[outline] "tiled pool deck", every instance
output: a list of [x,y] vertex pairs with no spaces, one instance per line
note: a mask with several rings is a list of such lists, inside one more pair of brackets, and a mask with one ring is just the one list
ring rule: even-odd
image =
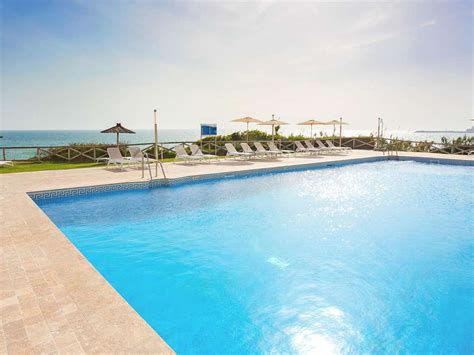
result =
[[[95,168],[0,175],[0,353],[108,353],[113,352],[174,353],[159,336],[104,279],[28,196],[27,192],[132,182],[144,182],[149,179],[141,179],[141,171],[129,169],[128,170]],[[167,177],[173,179],[213,174],[248,171],[258,169],[270,169],[311,164],[329,164],[353,160],[377,159],[382,153],[369,151],[354,151],[347,155],[330,155],[311,157],[295,157],[276,160],[238,161],[222,161],[210,164],[185,165],[181,164],[164,164]],[[453,162],[468,161],[474,165],[474,157],[416,153],[400,154],[402,158],[422,158],[436,163],[449,158]]]

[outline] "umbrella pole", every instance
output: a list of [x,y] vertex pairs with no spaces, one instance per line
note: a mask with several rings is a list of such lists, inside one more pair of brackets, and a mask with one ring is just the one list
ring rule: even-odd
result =
[[246,133],[247,142],[248,144],[249,138],[249,124],[247,121],[247,135]]
[[340,130],[339,145],[341,148],[342,144],[342,116],[340,119]]
[[312,124],[310,125],[311,129],[311,139],[313,139],[313,125]]
[[116,142],[118,148],[119,146],[119,134],[117,131],[116,136]]
[[155,175],[157,178],[157,173],[158,161],[159,157],[158,156],[158,142],[157,123],[157,119],[156,115],[157,110],[155,108],[154,110],[154,153],[156,161],[155,168]]
[[[272,124],[272,142],[274,142],[274,124]],[[274,120],[274,114],[272,114],[272,120]]]

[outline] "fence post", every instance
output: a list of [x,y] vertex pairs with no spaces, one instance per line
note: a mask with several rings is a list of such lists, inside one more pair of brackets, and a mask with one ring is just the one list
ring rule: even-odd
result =
[[3,146],[2,150],[3,154],[3,160],[6,160],[6,150]]

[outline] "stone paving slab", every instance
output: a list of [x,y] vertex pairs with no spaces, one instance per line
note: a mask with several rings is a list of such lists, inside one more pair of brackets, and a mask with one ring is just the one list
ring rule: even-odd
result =
[[[109,169],[95,168],[10,174],[0,174],[0,353],[111,353],[122,352],[161,353],[166,354],[174,352],[93,267],[88,261],[36,205],[25,192],[129,182],[148,181],[147,176],[141,179],[141,171],[133,169]],[[307,164],[323,164],[354,159],[362,159],[383,156],[378,152],[356,150],[347,155],[304,156],[269,160],[244,161],[230,160],[206,164],[164,164],[167,176],[171,178],[236,171],[272,168]],[[449,159],[474,161],[474,157],[434,154],[404,153],[403,156],[442,160]]]

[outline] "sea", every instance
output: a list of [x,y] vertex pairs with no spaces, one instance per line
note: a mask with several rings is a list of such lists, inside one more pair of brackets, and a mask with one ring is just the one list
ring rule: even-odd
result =
[[[15,147],[39,147],[62,146],[74,143],[97,143],[114,144],[116,141],[116,134],[103,134],[98,130],[0,130],[0,150],[4,147],[12,147],[5,150],[5,157],[0,156],[0,159],[14,160],[27,159],[35,155],[36,150],[29,148],[12,148]],[[430,132],[417,133],[413,131],[384,131],[384,137],[406,139],[417,141],[429,140],[431,141],[440,142],[442,137],[454,138],[466,135],[474,136],[474,133],[428,133]],[[160,143],[168,142],[168,147],[183,141],[191,142],[200,138],[200,133],[199,129],[163,129],[158,131],[158,139]],[[143,143],[152,143],[154,140],[154,134],[152,129],[137,129],[135,134],[124,134],[120,135],[120,140],[122,144]],[[292,134],[301,134],[310,135],[309,127],[300,127],[293,129],[287,127],[283,127],[281,133],[285,135]],[[342,135],[356,137],[377,133],[371,130],[354,130],[344,129]],[[236,129],[221,129],[217,134],[229,134],[236,131]],[[332,133],[332,129],[327,129],[324,131],[327,135]],[[314,129],[314,133],[320,134],[320,130]],[[268,129],[269,133],[272,131]]]

